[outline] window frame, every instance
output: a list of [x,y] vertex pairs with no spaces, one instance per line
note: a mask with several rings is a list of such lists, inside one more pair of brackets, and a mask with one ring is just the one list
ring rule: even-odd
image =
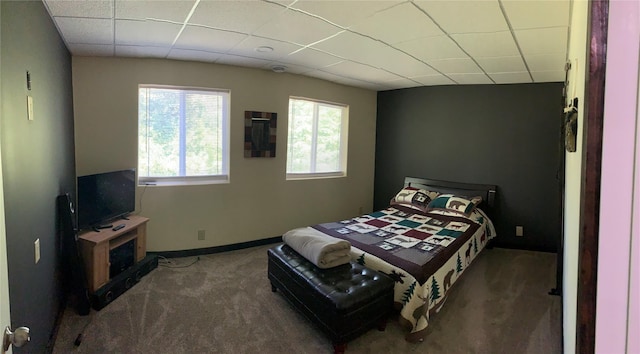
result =
[[[348,138],[349,114],[350,108],[348,104],[334,102],[298,96],[290,96],[288,101],[287,122],[287,160],[285,166],[286,180],[317,179],[347,177]],[[290,112],[291,100],[305,101],[314,103],[313,131],[312,146],[317,146],[318,122],[318,110],[319,104],[341,109],[340,151],[339,156],[339,170],[327,172],[299,172],[293,173],[288,171],[289,163],[289,137],[291,122]],[[315,159],[313,156],[311,159],[315,167]],[[312,155],[316,155],[315,151]]]
[[[156,185],[160,186],[218,184],[230,182],[230,124],[231,90],[227,89],[187,86],[148,84],[139,84],[137,91],[137,98],[140,99],[140,89],[167,89],[184,91],[205,92],[214,92],[223,96],[222,119],[221,118],[222,133],[221,152],[222,160],[221,173],[214,175],[156,176],[140,176],[140,131],[137,132],[137,145],[138,185],[143,186]],[[137,128],[140,129],[140,116],[139,114],[140,108],[138,104]],[[181,149],[180,153],[183,154],[182,148],[187,146],[181,144]]]

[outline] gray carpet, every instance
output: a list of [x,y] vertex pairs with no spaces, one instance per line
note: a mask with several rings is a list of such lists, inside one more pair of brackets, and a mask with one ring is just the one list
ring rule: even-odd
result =
[[[100,311],[91,311],[90,316],[78,316],[72,308],[65,309],[52,353],[330,353],[334,350],[329,340],[293,309],[279,293],[272,293],[266,272],[268,245],[230,252],[202,256],[194,265],[195,257],[172,259],[146,276],[136,285]],[[395,321],[390,321],[385,332],[372,330],[348,344],[347,353],[404,353],[409,352],[432,353],[561,353],[561,298],[546,294],[554,286],[555,254],[494,248],[482,253],[454,286],[444,307],[431,321],[426,340],[418,345],[404,341],[405,330]],[[74,346],[74,341],[81,331],[83,335],[80,346]]]

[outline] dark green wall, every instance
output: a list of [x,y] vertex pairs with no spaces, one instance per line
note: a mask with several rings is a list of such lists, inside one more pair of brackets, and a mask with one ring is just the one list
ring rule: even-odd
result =
[[[71,58],[44,6],[40,1],[1,1],[1,81],[2,87],[0,132],[4,186],[8,263],[12,326],[30,326],[32,342],[22,348],[14,348],[15,353],[40,353],[48,351],[47,347],[61,303],[62,295],[59,272],[56,196],[64,192],[75,194],[75,172],[71,64]],[[27,93],[33,97],[35,121],[27,121]],[[34,242],[38,237],[41,245],[41,261],[34,264]],[[26,70],[32,73],[32,91],[26,89]]]
[[[560,233],[560,191],[557,176],[561,156],[559,147],[561,126],[562,104],[560,83],[539,84],[436,86],[379,92],[378,99],[374,209],[383,208],[401,187],[405,176],[473,183],[494,184],[498,186],[498,214],[494,216],[498,235],[497,246],[555,251]],[[524,226],[524,237],[515,237],[515,225]]]

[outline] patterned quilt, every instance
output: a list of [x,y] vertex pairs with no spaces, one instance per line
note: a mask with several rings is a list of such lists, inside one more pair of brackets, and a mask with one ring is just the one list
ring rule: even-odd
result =
[[351,256],[359,263],[389,275],[395,280],[395,303],[400,312],[400,322],[412,330],[407,336],[408,341],[423,341],[430,316],[439,311],[445,301],[450,288],[491,238],[495,237],[495,229],[483,210],[475,209],[468,218],[452,212],[442,211],[431,211],[426,213],[403,206],[397,205],[377,212],[338,222],[319,224],[312,227],[326,234],[350,241],[352,245]]

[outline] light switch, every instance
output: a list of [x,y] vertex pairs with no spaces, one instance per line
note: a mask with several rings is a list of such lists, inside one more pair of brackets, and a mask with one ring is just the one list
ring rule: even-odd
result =
[[29,95],[27,96],[28,110],[28,120],[32,121],[33,119],[34,121],[33,103],[33,97]]

